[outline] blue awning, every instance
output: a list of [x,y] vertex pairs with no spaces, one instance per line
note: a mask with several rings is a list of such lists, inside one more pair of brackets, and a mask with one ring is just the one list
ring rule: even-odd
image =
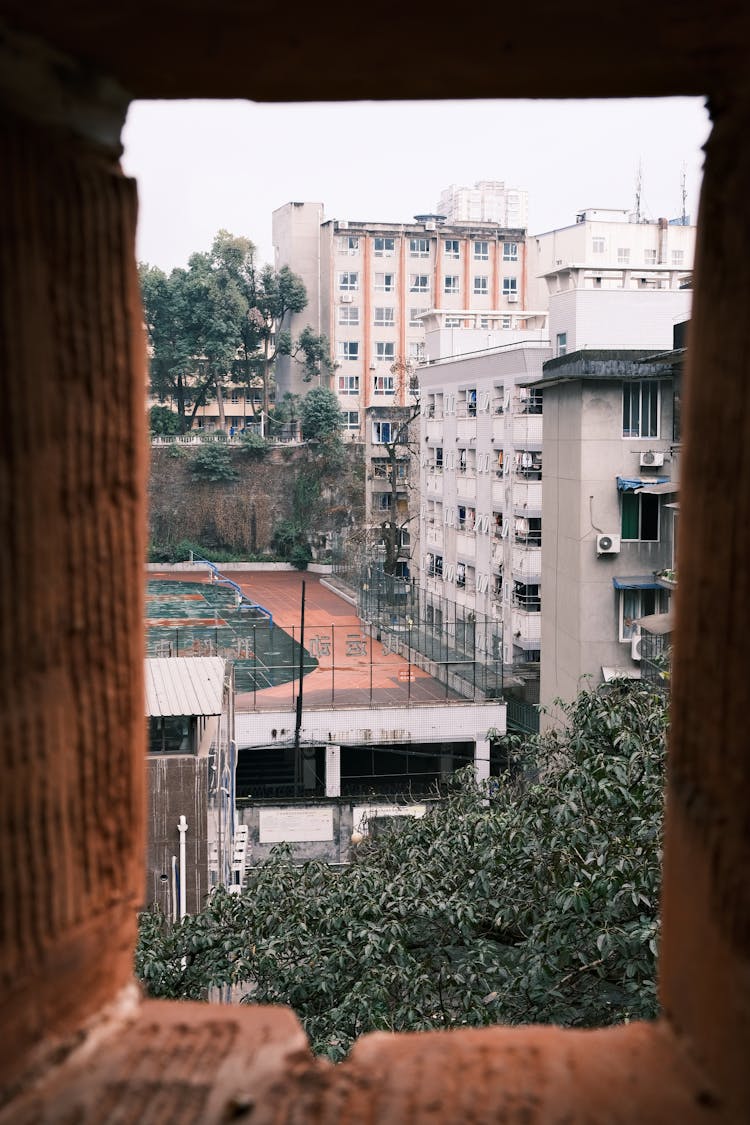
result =
[[[628,478],[617,476],[617,487],[619,491],[634,491],[651,485],[664,484],[669,483],[669,478],[665,476],[651,477],[647,479],[639,478]],[[677,490],[675,485],[675,491]]]
[[615,589],[660,589],[661,587],[654,574],[641,575],[613,577],[612,581]]

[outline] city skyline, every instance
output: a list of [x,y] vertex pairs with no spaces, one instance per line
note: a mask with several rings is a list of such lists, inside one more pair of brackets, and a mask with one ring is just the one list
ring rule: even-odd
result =
[[534,234],[574,223],[577,210],[593,207],[635,210],[639,180],[641,213],[645,218],[676,217],[681,213],[683,178],[687,213],[695,223],[702,172],[702,148],[709,131],[709,118],[701,98],[561,102],[503,101],[271,104],[243,102],[137,102],[131,107],[124,132],[123,168],[138,181],[140,206],[137,258],[167,270],[185,265],[191,252],[208,249],[217,230],[224,228],[255,241],[260,262],[272,262],[271,213],[291,200],[321,202],[327,218],[409,222],[415,214],[434,210],[441,191],[450,185],[471,186],[477,181],[496,179],[529,192],[529,232]]

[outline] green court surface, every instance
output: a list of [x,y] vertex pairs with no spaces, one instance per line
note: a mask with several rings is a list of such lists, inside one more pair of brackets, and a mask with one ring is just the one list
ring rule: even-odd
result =
[[[217,584],[149,579],[146,592],[146,655],[151,657],[166,656],[221,656],[234,662],[236,692],[251,692],[289,682],[299,676],[300,646],[288,632],[270,623],[267,613],[244,602],[239,605],[235,589]],[[319,662],[305,650],[304,657],[305,674],[316,667]]]

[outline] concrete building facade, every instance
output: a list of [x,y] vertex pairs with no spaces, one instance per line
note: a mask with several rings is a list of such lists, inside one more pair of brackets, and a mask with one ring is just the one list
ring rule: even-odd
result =
[[[406,223],[323,220],[320,203],[288,203],[274,211],[272,227],[276,269],[286,265],[301,276],[308,290],[308,307],[293,318],[289,327],[294,335],[308,323],[329,337],[336,369],[333,380],[350,433],[363,436],[371,408],[407,405],[410,374],[424,356],[423,315],[433,309],[486,311],[502,309],[510,313],[526,306],[526,247],[524,230],[486,221],[448,224],[438,215],[424,215]],[[278,394],[288,391],[304,393],[309,385],[302,383],[291,360],[278,364]]]
[[636,221],[636,216],[626,210],[588,208],[578,212],[572,225],[528,237],[529,280],[528,297],[530,307],[546,308],[548,291],[547,276],[559,269],[574,268],[584,271],[593,288],[618,287],[619,283],[608,278],[605,271],[615,267],[629,272],[628,287],[654,288],[655,279],[652,271],[658,267],[660,284],[664,279],[664,271],[673,271],[682,278],[689,274],[693,263],[696,230],[695,226],[661,218],[655,221]]
[[446,222],[454,224],[460,223],[493,222],[504,226],[522,228],[528,228],[528,194],[526,190],[507,186],[504,181],[483,181],[475,182],[474,187],[451,185],[441,192],[437,206],[438,213],[445,217]]

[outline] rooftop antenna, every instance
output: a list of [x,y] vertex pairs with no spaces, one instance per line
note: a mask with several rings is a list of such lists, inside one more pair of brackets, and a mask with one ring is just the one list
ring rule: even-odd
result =
[[681,172],[681,198],[682,202],[681,217],[681,225],[686,226],[687,224],[686,201],[687,197],[686,178],[686,166],[683,161]]
[[641,223],[641,208],[642,186],[642,162],[639,160],[636,176],[635,201],[635,219],[636,223]]

